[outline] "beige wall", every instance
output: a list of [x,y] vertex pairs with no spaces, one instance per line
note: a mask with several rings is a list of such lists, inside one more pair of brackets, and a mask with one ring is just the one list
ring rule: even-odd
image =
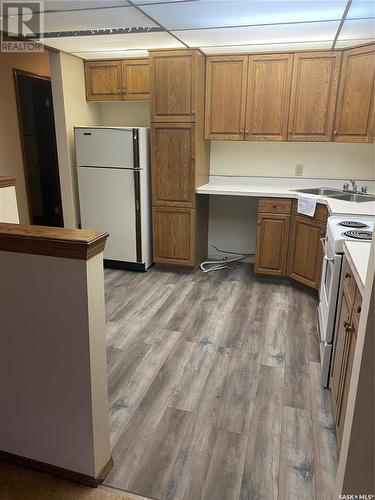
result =
[[304,177],[313,178],[325,178],[340,179],[353,178],[361,180],[370,180],[375,178],[374,144],[308,143],[230,141],[211,141],[211,158],[210,171],[211,175],[252,176],[291,177],[295,175],[295,164],[304,164]]
[[101,102],[96,104],[99,114],[99,121],[101,126],[123,126],[146,127],[150,126],[150,109],[149,102],[140,101],[138,102]]
[[77,227],[79,223],[79,207],[78,200],[73,127],[83,125],[91,126],[99,124],[99,112],[96,103],[87,102],[85,96],[85,88],[83,60],[72,55],[60,52],[50,53],[52,87],[54,104],[56,132],[63,210],[65,227]]
[[16,187],[19,210],[20,222],[26,224],[30,222],[21,145],[15,89],[13,71],[14,68],[45,76],[50,76],[50,70],[48,52],[37,54],[10,54],[0,53],[0,175],[11,176],[16,177],[17,183]]

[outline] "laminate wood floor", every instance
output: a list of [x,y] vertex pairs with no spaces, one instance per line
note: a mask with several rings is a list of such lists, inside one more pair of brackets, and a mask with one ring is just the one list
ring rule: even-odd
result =
[[115,465],[103,484],[158,500],[331,500],[337,463],[335,428],[329,392],[320,386],[319,347],[315,323],[317,301],[313,295],[285,281],[276,283],[254,277],[251,265],[241,264],[232,269],[207,274],[153,269],[144,274],[115,270],[105,270],[108,371],[111,441]]

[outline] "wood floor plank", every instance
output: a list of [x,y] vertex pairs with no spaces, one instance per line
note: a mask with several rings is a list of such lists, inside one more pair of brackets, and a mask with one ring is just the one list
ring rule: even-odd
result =
[[315,500],[315,483],[313,453],[313,441],[312,432],[311,411],[288,407],[283,407],[282,434],[282,438],[280,460],[279,500]]
[[113,443],[116,442],[122,431],[134,414],[142,399],[148,390],[179,338],[178,332],[171,332],[164,342],[152,345],[141,360],[130,378],[123,384],[119,387],[117,391],[111,394],[109,399],[110,407],[111,439]]
[[202,325],[199,330],[196,331],[193,341],[197,343],[209,343],[214,345],[217,347],[221,346],[225,349],[225,340],[226,334],[228,331],[228,319],[231,314],[241,288],[241,283],[234,280],[229,280],[219,284],[215,284],[216,290],[216,303],[210,314]]
[[297,288],[291,286],[289,292],[289,307],[288,311],[286,348],[285,371],[284,398],[284,405],[311,410],[310,370],[309,366],[310,362],[306,333],[311,327],[309,321],[312,317],[308,311],[311,307],[310,297]]
[[259,353],[255,354],[239,348],[232,351],[230,355],[230,361],[227,373],[226,388],[223,405],[223,414],[220,424],[220,428],[226,431],[245,434],[249,433],[251,423],[258,380],[258,375],[260,367],[259,360]]
[[276,367],[280,367],[284,366],[285,359],[287,323],[288,309],[288,291],[286,287],[280,286],[280,290],[271,294],[271,299],[269,303],[268,318],[264,334],[265,338],[262,355],[261,363],[265,366]]
[[278,500],[279,463],[281,438],[282,404],[283,369],[265,366],[260,366],[257,391],[254,403],[254,409],[250,431],[240,496],[241,500],[257,499]]
[[246,449],[248,436],[230,432],[220,431],[217,438],[206,480],[201,498],[201,500],[238,500],[240,492],[243,471],[246,454]]
[[129,344],[126,349],[118,349],[111,347],[112,352],[115,351],[116,355],[112,355],[112,359],[107,359],[108,372],[108,382],[109,402],[111,406],[114,402],[117,394],[121,394],[121,388],[127,385],[131,377],[138,367],[142,359],[150,349],[149,345],[139,342],[134,342]]
[[180,340],[179,341],[158,373],[152,384],[127,425],[123,427],[122,432],[112,452],[115,464],[105,481],[106,485],[127,489],[147,449],[157,427],[168,405],[171,396],[189,360],[192,353],[193,344]]
[[229,351],[221,348],[217,353],[203,393],[193,417],[179,453],[178,457],[167,485],[166,491],[163,498],[167,500],[191,500],[200,498],[204,487],[205,481],[218,433],[218,425],[221,419],[223,408],[222,402],[225,391],[225,377],[229,359]]
[[170,404],[174,408],[187,411],[194,411],[198,401],[201,396],[204,387],[213,362],[215,357],[215,348],[210,344],[194,344],[192,356],[191,355],[189,363],[185,368],[184,373],[177,388],[171,399]]
[[164,493],[168,479],[178,455],[181,445],[186,433],[192,414],[188,412],[172,408],[167,408],[156,430],[153,438],[129,486],[129,490],[140,495],[161,499]]
[[332,407],[330,391],[321,386],[321,368],[320,363],[310,362],[310,372],[312,403],[313,438],[314,442],[315,472],[315,480],[316,499],[327,498],[333,498],[334,479],[336,475],[338,460],[335,425]]

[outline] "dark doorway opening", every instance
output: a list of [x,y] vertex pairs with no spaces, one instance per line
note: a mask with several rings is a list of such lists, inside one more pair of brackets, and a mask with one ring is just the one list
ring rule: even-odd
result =
[[36,225],[55,226],[63,227],[63,218],[59,176],[52,95],[51,82],[49,78],[14,69],[20,131],[29,207],[31,223]]

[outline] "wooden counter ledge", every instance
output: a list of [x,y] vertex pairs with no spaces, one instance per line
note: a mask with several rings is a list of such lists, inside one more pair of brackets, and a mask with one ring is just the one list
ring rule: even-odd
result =
[[2,176],[0,176],[0,188],[2,188],[14,186],[16,185],[16,178],[12,177]]
[[95,230],[65,229],[65,228],[0,223],[0,251],[51,256],[83,260],[87,260],[91,258],[104,250],[106,240],[109,235],[106,232]]

